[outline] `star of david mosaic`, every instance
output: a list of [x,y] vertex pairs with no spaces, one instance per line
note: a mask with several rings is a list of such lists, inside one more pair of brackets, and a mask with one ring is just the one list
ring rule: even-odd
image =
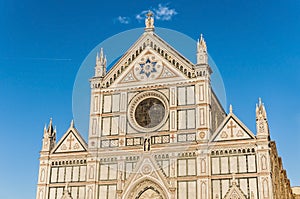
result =
[[153,61],[152,63],[148,57],[145,63],[140,63],[141,71],[140,69],[140,74],[145,74],[147,77],[148,79],[152,72],[153,73],[157,72],[157,71],[155,67],[157,63],[158,62]]
[[161,62],[156,60],[155,57],[150,55],[151,56],[142,57],[140,61],[135,66],[134,74],[138,80],[146,80],[155,79],[159,76],[162,71],[163,68]]

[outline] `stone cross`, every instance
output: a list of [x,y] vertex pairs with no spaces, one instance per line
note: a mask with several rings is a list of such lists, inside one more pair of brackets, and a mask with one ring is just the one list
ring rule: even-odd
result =
[[226,127],[228,128],[226,129],[230,129],[231,133],[231,137],[233,137],[233,129],[236,128],[236,125],[233,125],[233,121],[230,121],[230,125]]
[[67,140],[69,143],[69,149],[71,149],[72,143],[74,141],[74,137],[73,139],[71,134]]

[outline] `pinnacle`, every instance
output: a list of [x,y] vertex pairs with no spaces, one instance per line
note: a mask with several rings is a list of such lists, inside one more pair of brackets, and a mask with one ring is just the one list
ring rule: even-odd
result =
[[74,128],[75,124],[74,126],[74,119],[72,119],[70,124],[71,125],[69,126]]

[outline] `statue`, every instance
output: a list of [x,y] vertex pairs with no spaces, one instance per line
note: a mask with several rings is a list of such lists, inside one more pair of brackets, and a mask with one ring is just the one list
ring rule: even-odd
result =
[[149,11],[146,16],[145,22],[146,28],[147,29],[154,29],[154,22],[153,13],[150,11]]

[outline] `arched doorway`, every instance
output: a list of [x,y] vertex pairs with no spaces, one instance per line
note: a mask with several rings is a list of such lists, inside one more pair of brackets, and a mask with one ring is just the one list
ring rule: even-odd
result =
[[167,199],[166,194],[162,188],[151,180],[144,180],[136,185],[130,192],[127,198],[126,196],[124,197],[127,199]]
[[146,188],[143,192],[142,191],[140,195],[135,198],[139,199],[163,199],[163,198],[159,192],[152,187],[148,187],[150,188]]

